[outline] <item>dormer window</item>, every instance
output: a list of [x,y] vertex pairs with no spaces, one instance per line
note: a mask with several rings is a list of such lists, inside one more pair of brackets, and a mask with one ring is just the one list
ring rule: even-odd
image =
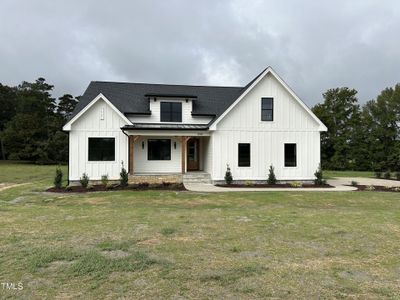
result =
[[160,105],[160,111],[161,109],[160,117],[160,121],[163,122],[182,122],[182,103],[180,102],[161,102]]

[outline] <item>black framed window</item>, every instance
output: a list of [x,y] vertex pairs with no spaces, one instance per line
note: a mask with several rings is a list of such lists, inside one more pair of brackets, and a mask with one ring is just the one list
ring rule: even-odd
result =
[[262,98],[261,108],[261,120],[264,121],[273,121],[273,98]]
[[296,167],[297,165],[297,147],[295,143],[286,143],[288,144],[284,144],[284,147],[285,167]]
[[250,165],[250,144],[248,143],[239,143],[238,146],[238,166],[241,167],[249,167]]
[[161,122],[182,122],[182,103],[180,102],[161,102],[160,104],[161,114],[160,112],[161,117],[161,119],[160,117]]
[[171,140],[169,139],[149,139],[148,142],[148,160],[171,160]]
[[114,161],[115,159],[115,138],[89,138],[88,141],[88,160],[91,161]]

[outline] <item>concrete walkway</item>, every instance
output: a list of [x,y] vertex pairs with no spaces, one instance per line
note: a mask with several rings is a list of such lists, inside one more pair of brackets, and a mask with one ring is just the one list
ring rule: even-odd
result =
[[200,183],[186,183],[185,186],[187,190],[197,192],[264,192],[287,191],[309,191],[307,192],[318,191],[328,192],[330,191],[334,192],[353,191],[358,189],[351,186],[350,187],[351,181],[356,181],[360,185],[369,185],[392,186],[400,186],[400,181],[370,178],[363,178],[359,177],[353,178],[342,177],[328,180],[328,184],[332,185],[332,188],[254,188],[248,187],[250,188],[243,187],[239,188],[229,187],[219,187],[212,184]]

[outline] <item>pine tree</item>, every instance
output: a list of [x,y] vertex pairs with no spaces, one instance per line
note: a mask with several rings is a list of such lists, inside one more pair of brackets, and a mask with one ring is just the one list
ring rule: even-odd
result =
[[275,185],[277,181],[274,171],[274,169],[273,165],[270,165],[269,169],[269,173],[267,183],[271,185]]
[[229,168],[229,164],[227,164],[227,168],[224,179],[225,179],[226,184],[230,185],[232,183],[233,179],[230,167]]

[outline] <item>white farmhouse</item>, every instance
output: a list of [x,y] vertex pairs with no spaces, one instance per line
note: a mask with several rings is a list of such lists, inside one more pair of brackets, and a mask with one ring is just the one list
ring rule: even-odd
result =
[[118,179],[122,162],[128,170],[132,180],[147,181],[151,178],[158,180],[181,180],[184,176],[200,175],[214,182],[223,181],[228,163],[231,169],[234,180],[265,181],[268,175],[268,169],[270,165],[274,166],[277,179],[282,181],[297,180],[305,181],[312,180],[320,162],[320,132],[328,130],[325,126],[276,73],[272,68],[268,67],[244,87],[200,86],[105,82],[91,82],[78,104],[71,118],[63,129],[69,132],[69,181],[77,181],[85,171],[92,180],[98,180],[107,173],[110,179]]

